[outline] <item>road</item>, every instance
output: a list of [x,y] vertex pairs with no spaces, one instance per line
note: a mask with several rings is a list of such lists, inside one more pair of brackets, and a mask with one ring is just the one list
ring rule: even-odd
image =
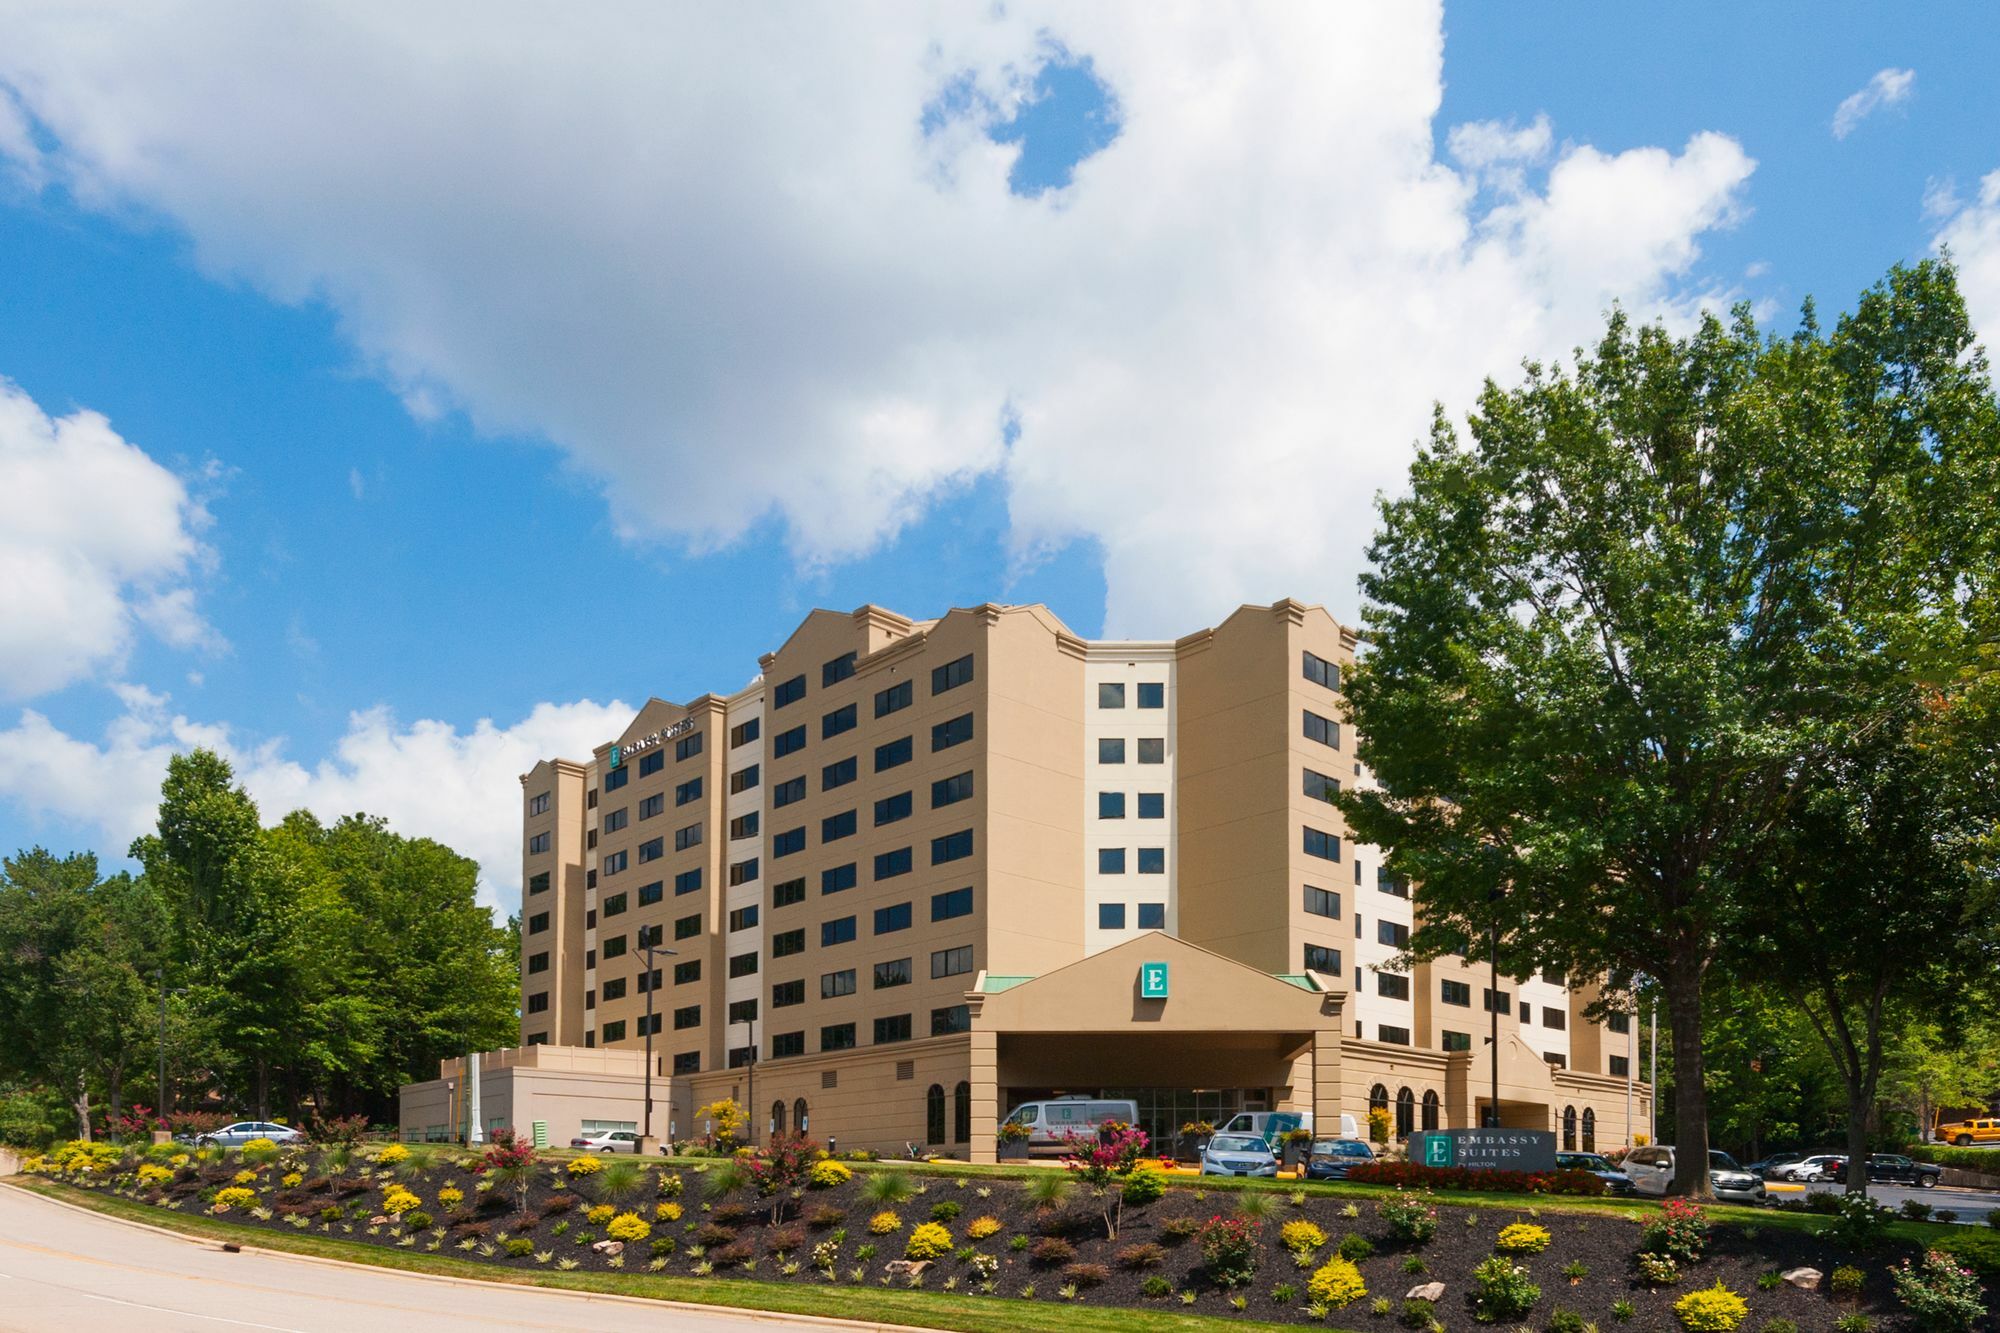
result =
[[0,1330],[39,1333],[226,1332],[251,1329],[306,1333],[351,1333],[356,1329],[419,1329],[606,1330],[615,1333],[771,1333],[792,1328],[827,1328],[823,1321],[787,1321],[742,1311],[716,1312],[604,1299],[543,1289],[420,1278],[367,1267],[328,1263],[269,1253],[226,1253],[212,1242],[202,1243],[61,1206],[20,1189],[0,1187]]
[[[1892,1208],[1900,1208],[1904,1201],[1913,1199],[1930,1206],[1935,1210],[1956,1211],[1958,1223],[1984,1225],[1987,1212],[2000,1208],[2000,1192],[1941,1186],[1927,1189],[1904,1185],[1876,1183],[1869,1186],[1869,1195],[1878,1202]],[[1836,1183],[1816,1183],[1807,1187],[1814,1192],[1844,1192],[1844,1186]],[[1771,1183],[1772,1198],[1780,1199],[1799,1196],[1781,1192]]]

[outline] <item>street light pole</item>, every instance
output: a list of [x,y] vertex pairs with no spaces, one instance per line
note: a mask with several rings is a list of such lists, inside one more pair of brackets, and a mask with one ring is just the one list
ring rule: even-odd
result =
[[677,956],[677,951],[664,948],[653,943],[641,945],[644,951],[646,968],[645,985],[646,992],[644,1098],[641,1152],[652,1142],[651,1119],[653,1106],[652,1077],[654,1063],[653,1046],[655,1002],[655,955]]
[[1491,1098],[1489,1108],[1490,1128],[1498,1129],[1501,1123],[1500,1110],[1498,1057],[1498,1020],[1500,991],[1497,964],[1497,921],[1489,927],[1489,963],[1491,978],[1489,997]]
[[749,1044],[747,1050],[747,1099],[750,1105],[746,1108],[745,1125],[748,1146],[754,1146],[754,1132],[757,1103],[754,1082],[757,1053],[757,1040],[755,1036],[755,1018],[745,1020],[749,1036]]

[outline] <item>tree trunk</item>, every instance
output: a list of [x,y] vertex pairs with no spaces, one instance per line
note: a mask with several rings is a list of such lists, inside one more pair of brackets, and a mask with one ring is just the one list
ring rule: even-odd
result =
[[257,1117],[260,1121],[268,1119],[269,1068],[267,1060],[260,1055],[256,1061],[256,1082],[255,1101],[257,1109]]
[[1694,1198],[1712,1198],[1712,1185],[1708,1161],[1707,1109],[1704,1076],[1701,1000],[1701,968],[1697,963],[1671,965],[1662,981],[1671,1023],[1671,1040],[1674,1059],[1675,1169],[1668,1193]]
[[107,1075],[107,1085],[109,1108],[109,1119],[113,1124],[119,1119],[122,1108],[122,1083],[123,1071],[122,1066],[113,1068]]
[[1846,1118],[1848,1159],[1845,1175],[1845,1192],[1866,1194],[1867,1176],[1868,1108],[1866,1100],[1852,1084]]

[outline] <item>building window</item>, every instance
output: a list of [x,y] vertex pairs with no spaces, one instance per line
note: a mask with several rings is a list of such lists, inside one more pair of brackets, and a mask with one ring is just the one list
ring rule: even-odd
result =
[[973,890],[970,886],[933,895],[931,899],[931,918],[933,922],[959,918],[971,914],[973,910]]
[[1469,984],[1461,981],[1443,980],[1441,984],[1441,999],[1444,1004],[1470,1008],[1471,1000],[1471,988]]
[[851,915],[841,918],[824,922],[821,927],[822,947],[830,947],[853,941],[856,937],[857,929],[856,918]]
[[703,840],[703,824],[694,823],[677,830],[675,834],[675,851],[682,851],[701,844]]
[[616,810],[607,812],[603,817],[602,824],[603,831],[607,833],[614,832],[624,829],[629,824],[629,811],[622,807]]
[[549,872],[541,872],[530,877],[528,884],[529,894],[535,894],[548,891],[551,882]]
[[1306,709],[1303,714],[1305,735],[1307,739],[1335,748],[1339,747],[1339,724]]
[[911,1040],[912,1034],[912,1023],[910,1014],[875,1018],[873,1028],[873,1040],[875,1044],[886,1044]]
[[665,804],[665,797],[663,793],[657,793],[642,798],[639,803],[639,817],[642,821],[659,816],[664,812]]
[[770,1040],[771,1058],[776,1059],[802,1056],[805,1051],[805,1035],[803,1030],[773,1035]]
[[1626,1012],[1614,1012],[1606,1015],[1605,1024],[1606,1028],[1613,1033],[1622,1034],[1630,1033],[1630,1014]]
[[657,947],[663,943],[664,937],[664,927],[658,924],[649,926],[641,926],[635,934],[635,947],[642,948],[651,945]]
[[1137,762],[1142,765],[1153,764],[1163,764],[1165,760],[1165,743],[1163,738],[1140,738],[1137,742]]
[[[675,791],[675,806],[683,806],[701,797],[703,793],[703,778],[697,777],[676,785]],[[650,799],[659,800],[658,796]]]
[[772,746],[773,758],[781,758],[803,749],[807,744],[806,728],[803,723],[774,736]]
[[1596,1115],[1594,1109],[1586,1107],[1582,1114],[1581,1152],[1595,1152]]
[[822,819],[822,844],[829,843],[854,835],[857,830],[857,811],[849,810]]
[[664,855],[663,839],[657,837],[641,843],[638,849],[641,864],[656,860]]
[[926,1142],[931,1145],[942,1145],[946,1140],[946,1095],[941,1085],[933,1084],[926,1091]]
[[876,909],[874,916],[874,934],[879,935],[896,932],[910,928],[913,920],[912,903],[905,902]]
[[534,974],[545,972],[548,968],[549,955],[545,952],[530,955],[527,961],[527,973]]
[[734,727],[730,733],[730,745],[732,749],[741,747],[759,739],[761,732],[760,718],[750,718]]
[[696,937],[701,933],[701,914],[695,914],[677,919],[674,925],[674,939],[681,940]]
[[1341,902],[1339,894],[1308,885],[1304,887],[1304,908],[1307,913],[1324,917],[1338,919],[1341,914]]
[[729,835],[732,840],[736,840],[756,836],[759,831],[759,812],[753,811],[732,819],[729,826]]
[[1098,793],[1098,819],[1123,819],[1125,815],[1125,796],[1124,792],[1102,791]]
[[910,984],[913,976],[911,964],[913,960],[906,958],[875,963],[873,971],[873,989],[891,988]]
[[933,809],[944,807],[970,798],[974,793],[974,775],[970,771],[933,782],[931,789],[931,805]]
[[879,881],[909,873],[913,867],[913,849],[907,847],[876,855],[874,859],[873,875],[875,880]]
[[1116,682],[1101,682],[1098,686],[1097,706],[1101,709],[1123,709],[1126,705],[1126,688],[1124,683]]
[[804,1003],[805,998],[804,981],[800,979],[774,984],[772,988],[770,1005],[773,1009],[793,1006]]
[[913,792],[904,792],[876,801],[874,805],[874,825],[880,826],[911,817],[913,813]]
[[729,787],[731,794],[738,794],[756,788],[760,781],[760,765],[752,764],[732,774],[730,778]]
[[804,697],[806,692],[806,680],[803,673],[776,685],[772,691],[773,708],[782,708],[796,702]]
[[1308,768],[1303,770],[1303,793],[1306,797],[1331,803],[1340,789],[1340,785],[1337,779]]
[[702,753],[704,748],[703,733],[697,732],[682,738],[676,742],[676,761],[683,761]]
[[908,736],[877,746],[874,753],[874,771],[878,773],[900,766],[911,761],[913,754],[913,738]]
[[850,652],[824,663],[822,669],[822,686],[829,687],[854,675],[858,653]]
[[822,740],[827,739],[853,729],[857,724],[857,706],[852,703],[827,713],[822,717]]
[[675,1009],[673,1016],[673,1026],[675,1030],[684,1030],[700,1026],[701,1022],[701,1005],[692,1005]]
[[1511,994],[1506,991],[1496,992],[1491,987],[1483,989],[1482,1008],[1489,1013],[1497,1011],[1503,1014],[1511,1011]]
[[729,978],[740,978],[757,974],[759,956],[757,952],[754,951],[733,956],[729,959],[728,974]]
[[820,1043],[822,1051],[834,1051],[854,1048],[857,1044],[855,1023],[847,1023],[823,1026],[821,1030]]
[[663,770],[665,760],[664,753],[656,750],[643,755],[639,763],[638,773],[641,778],[651,776]]
[[1125,742],[1123,738],[1113,737],[1103,737],[1098,740],[1098,763],[1106,765],[1121,764],[1125,763]]
[[938,724],[932,728],[932,751],[936,752],[970,741],[974,734],[973,714],[967,713]]
[[824,766],[822,770],[822,791],[829,791],[855,781],[858,774],[858,762],[856,757],[851,756],[840,761]]
[[805,879],[801,877],[773,884],[771,891],[772,897],[771,906],[775,909],[797,904],[803,902],[807,895]]
[[1126,913],[1124,903],[1100,903],[1098,909],[1098,928],[1106,930],[1121,930],[1125,928]]
[[528,921],[528,934],[536,934],[544,932],[549,928],[549,913],[543,912],[532,915]]
[[628,909],[628,901],[626,893],[621,893],[604,898],[601,909],[602,916],[607,918],[622,914]]
[[622,767],[616,767],[606,773],[602,785],[603,791],[607,793],[621,789],[630,780],[630,769]]
[[1304,970],[1336,976],[1340,975],[1342,971],[1341,952],[1337,949],[1309,943],[1303,946],[1303,966]]
[[847,863],[842,865],[828,868],[822,871],[821,880],[821,895],[833,894],[855,887],[857,880],[857,868],[855,863]]
[[1406,948],[1409,942],[1409,929],[1407,925],[1386,920],[1378,920],[1377,934],[1378,943],[1392,946],[1399,949]]
[[1471,1047],[1470,1034],[1468,1033],[1445,1030],[1441,1032],[1442,1044],[1442,1049],[1447,1052],[1456,1052],[1469,1051]]
[[974,969],[974,949],[968,945],[933,952],[931,956],[931,979],[971,973]]
[[1308,826],[1303,828],[1303,848],[1306,855],[1337,862],[1341,859],[1341,840],[1338,835],[1330,834]]
[[1164,684],[1159,682],[1142,682],[1137,685],[1137,706],[1141,709],[1164,709]]
[[969,1031],[969,1005],[961,1004],[931,1010],[931,1036],[954,1035]]
[[1098,852],[1098,873],[1108,875],[1125,873],[1125,848],[1100,848]]
[[1303,653],[1303,674],[1306,679],[1330,689],[1336,690],[1340,689],[1340,668],[1335,664],[1325,660],[1308,651]]
[[551,833],[543,832],[532,835],[528,840],[528,851],[532,854],[544,853],[550,850],[551,842]]
[[974,677],[974,663],[971,655],[966,655],[934,669],[932,673],[932,689],[934,696],[970,682]]
[[528,815],[533,816],[545,813],[550,809],[551,801],[550,793],[544,792],[531,797],[528,804]]
[[[600,949],[603,959],[608,960],[626,955],[628,940],[623,934],[602,939]],[[586,967],[592,966],[591,962],[587,956]]]
[[[1396,1132],[1399,1138],[1407,1140],[1415,1128],[1415,1098],[1410,1088],[1404,1087],[1397,1092],[1395,1118]],[[1395,1044],[1409,1045],[1407,1029],[1383,1028],[1381,1039],[1386,1042],[1392,1041],[1391,1032],[1401,1032],[1401,1040]]]
[[931,845],[931,864],[935,866],[970,857],[974,850],[973,830],[967,829],[933,839]]
[[1612,1055],[1607,1058],[1607,1069],[1610,1076],[1617,1077],[1629,1077],[1629,1060],[1627,1056]]
[[600,1043],[607,1044],[625,1039],[627,1024],[623,1019],[603,1024],[600,1030]]
[[[760,871],[758,858],[749,858],[731,865],[728,874],[730,887],[740,886],[758,878]],[[799,835],[799,846],[803,847],[803,830],[795,830]],[[780,849],[774,853],[781,856],[786,853]],[[782,839],[787,835],[778,835]]]
[[676,896],[698,891],[702,888],[703,870],[699,867],[678,873],[675,878],[675,892]]
[[1396,896],[1407,899],[1410,895],[1409,882],[1407,877],[1392,874],[1384,867],[1378,867],[1376,875],[1378,890]]
[[759,908],[754,904],[731,910],[728,917],[728,931],[735,932],[755,928],[759,922]]
[[619,1000],[625,997],[627,989],[627,981],[622,978],[612,978],[604,981],[601,985],[598,997],[605,1001]]
[[548,1007],[548,995],[545,991],[527,996],[526,1012],[535,1013],[545,1012]]
[[697,982],[701,979],[702,969],[702,959],[694,959],[675,964],[673,970],[673,981],[676,986]]
[[1524,1025],[1533,1025],[1533,1006],[1524,1000],[1520,1005],[1519,1022]]
[[774,785],[771,792],[771,801],[774,808],[782,808],[805,798],[806,794],[806,779],[802,776]]
[[910,706],[913,701],[913,682],[906,680],[876,693],[874,697],[874,715],[877,719],[887,716]]
[[821,978],[821,999],[838,998],[854,994],[856,990],[856,972],[853,968],[823,974]]
[[1383,997],[1400,1000],[1407,1000],[1410,996],[1410,982],[1407,976],[1393,973],[1377,971],[1376,975],[1377,979],[1377,993]]
[[1152,848],[1142,847],[1137,849],[1137,870],[1139,874],[1164,874],[1165,868],[1164,848]]
[[606,876],[614,875],[627,869],[629,862],[629,852],[622,849],[604,856],[602,873]]
[[1165,818],[1164,793],[1142,793],[1137,795],[1137,814],[1140,819],[1161,819]]
[[805,928],[801,927],[786,931],[774,933],[771,939],[771,951],[774,959],[804,953],[806,946],[806,935]]
[[1559,1009],[1544,1007],[1542,1011],[1542,1025],[1553,1030],[1566,1030],[1566,1011]]
[[1575,1106],[1566,1106],[1563,1111],[1561,1120],[1562,1132],[1561,1144],[1564,1151],[1575,1151],[1578,1122],[1577,1112]]
[[672,1067],[673,1073],[677,1075],[698,1073],[700,1069],[700,1051],[690,1051],[674,1054]]
[[772,858],[776,859],[802,852],[806,849],[806,829],[801,826],[774,834],[771,842]]
[[1164,930],[1166,926],[1165,903],[1140,903],[1137,907],[1137,925],[1140,930]]

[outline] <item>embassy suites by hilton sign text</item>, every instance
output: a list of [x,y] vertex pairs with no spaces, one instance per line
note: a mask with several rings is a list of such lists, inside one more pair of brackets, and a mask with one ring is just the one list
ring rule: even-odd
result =
[[1555,1170],[1556,1135],[1549,1131],[1494,1129],[1457,1129],[1420,1134],[1421,1144],[1413,1146],[1411,1158],[1427,1166],[1543,1172]]
[[610,749],[608,766],[614,769],[619,767],[625,758],[645,751],[692,731],[695,725],[695,718],[690,716],[666,728],[636,739],[625,745],[613,745]]

